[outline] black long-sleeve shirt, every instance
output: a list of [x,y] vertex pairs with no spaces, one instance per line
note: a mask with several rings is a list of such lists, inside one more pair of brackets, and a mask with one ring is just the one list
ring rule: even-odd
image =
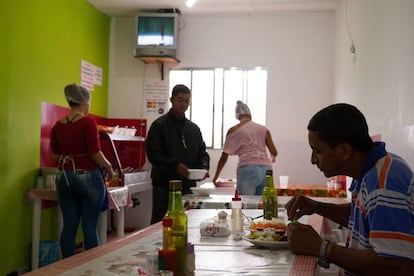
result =
[[146,150],[148,158],[152,165],[151,175],[154,185],[168,185],[169,180],[176,179],[182,180],[184,186],[195,186],[195,182],[187,179],[177,174],[177,164],[184,163],[189,169],[209,169],[210,158],[206,150],[205,142],[203,140],[201,132],[199,128],[196,124],[185,118],[181,119],[176,118],[171,111],[160,117],[153,122],[148,133],[146,143]]

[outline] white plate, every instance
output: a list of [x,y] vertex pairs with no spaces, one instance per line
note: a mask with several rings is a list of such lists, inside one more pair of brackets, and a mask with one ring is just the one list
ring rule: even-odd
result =
[[214,190],[214,188],[204,188],[196,187],[192,187],[190,188],[195,195],[205,196],[209,196]]
[[272,242],[259,240],[249,239],[246,235],[243,239],[249,242],[258,247],[262,247],[274,249],[281,248],[289,248],[288,241],[278,241]]
[[42,176],[47,177],[45,176],[51,175],[55,175],[59,173],[59,169],[56,167],[41,167]]
[[236,181],[237,183],[236,179],[220,179],[216,182],[216,186],[219,187],[235,187],[236,185]]

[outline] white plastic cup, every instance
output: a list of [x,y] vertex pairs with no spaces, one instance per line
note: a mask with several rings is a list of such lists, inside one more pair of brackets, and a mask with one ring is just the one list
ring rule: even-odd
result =
[[281,175],[279,177],[280,183],[280,187],[281,189],[285,189],[288,188],[288,184],[289,176]]
[[50,174],[52,175],[46,175],[45,177],[45,181],[44,185],[46,189],[56,189],[56,175]]

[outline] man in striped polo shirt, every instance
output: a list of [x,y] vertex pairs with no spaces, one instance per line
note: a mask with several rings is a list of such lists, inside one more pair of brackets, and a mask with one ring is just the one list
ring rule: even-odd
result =
[[[288,235],[289,245],[293,253],[297,254],[318,256],[318,264],[324,267],[329,267],[329,263],[334,263],[344,270],[345,275],[414,275],[414,177],[413,172],[405,161],[400,157],[386,151],[384,142],[373,142],[369,135],[368,128],[364,115],[354,106],[347,104],[335,104],[322,109],[313,116],[308,125],[308,139],[312,151],[311,162],[315,165],[328,177],[339,175],[346,175],[352,177],[353,181],[349,189],[352,194],[352,202],[345,204],[332,204],[318,202],[304,196],[296,196],[289,201],[286,206],[288,216],[293,222],[288,225]],[[347,240],[345,246],[338,245],[323,239],[313,228],[296,222],[302,215],[309,215],[316,213],[348,228]]]

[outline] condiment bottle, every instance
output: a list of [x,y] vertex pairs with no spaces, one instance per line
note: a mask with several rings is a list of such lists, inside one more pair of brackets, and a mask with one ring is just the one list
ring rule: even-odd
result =
[[267,170],[266,173],[266,184],[263,191],[262,195],[263,205],[263,211],[264,219],[269,220],[271,220],[273,217],[277,218],[278,216],[278,199],[276,190],[274,186],[272,171],[273,170]]
[[232,199],[232,207],[231,220],[232,230],[231,228],[233,239],[238,240],[240,240],[243,236],[244,232],[243,227],[243,220],[244,222],[242,211],[242,201],[239,195],[237,190],[236,189],[235,194],[235,195]]
[[181,180],[171,180],[169,184],[169,198],[168,209],[165,217],[172,218],[173,222],[172,227],[172,241],[177,253],[177,257],[176,262],[177,263],[175,276],[186,276],[187,266],[187,228],[188,220],[187,216],[184,211],[183,207],[182,198],[182,184]]
[[176,272],[176,263],[177,253],[173,243],[172,228],[173,223],[173,219],[165,216],[162,220],[163,230],[163,242],[161,247],[158,252],[158,260],[159,270],[168,270],[173,271],[174,275]]

